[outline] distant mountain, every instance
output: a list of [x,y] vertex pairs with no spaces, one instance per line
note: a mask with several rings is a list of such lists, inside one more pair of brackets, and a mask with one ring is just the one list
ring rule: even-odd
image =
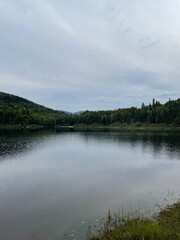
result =
[[80,111],[76,112],[72,113],[74,112],[62,111],[63,112],[69,115],[79,115],[83,113],[85,111]]
[[65,110],[61,111],[68,115],[72,115],[74,113],[67,111],[63,111]]
[[75,115],[79,115],[83,113],[85,111],[80,111],[72,113]]

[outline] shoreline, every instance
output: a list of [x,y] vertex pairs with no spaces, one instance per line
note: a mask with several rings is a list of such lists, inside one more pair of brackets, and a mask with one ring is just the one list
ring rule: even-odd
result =
[[140,131],[138,132],[160,132],[164,131],[173,132],[180,132],[180,126],[170,125],[151,124],[122,124],[120,125],[110,125],[106,126],[102,125],[75,125],[74,128],[75,131],[79,130],[80,131],[102,131],[113,131],[121,132],[125,131],[134,132]]
[[50,129],[66,130],[73,131],[90,131],[94,132],[98,131],[121,132],[125,131],[130,132],[175,132],[180,133],[180,126],[175,125],[173,124],[169,125],[155,124],[143,124],[140,123],[136,124],[116,124],[110,125],[104,126],[106,125],[95,125],[97,124],[91,125],[81,125],[63,126],[59,125],[55,126],[50,126],[30,125],[24,125],[8,124],[0,125],[0,130],[31,130]]
[[123,240],[145,239],[154,240],[180,240],[180,217],[179,219],[180,213],[180,201],[171,205],[168,205],[159,212],[155,214],[151,217],[141,217],[143,216],[136,217],[132,215],[132,217],[127,216],[117,217],[117,215],[111,216],[109,211],[106,222],[102,229],[95,233],[89,232],[87,240],[116,240],[114,239]]

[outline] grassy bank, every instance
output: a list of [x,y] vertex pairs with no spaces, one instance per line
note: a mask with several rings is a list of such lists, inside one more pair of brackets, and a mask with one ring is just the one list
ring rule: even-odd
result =
[[172,132],[180,132],[180,126],[173,124],[166,125],[164,124],[144,124],[140,123],[132,124],[121,124],[115,123],[117,124],[106,125],[108,126],[95,124],[90,125],[82,124],[78,125],[66,126],[60,126],[62,125],[47,127],[40,125],[34,125],[36,124],[30,125],[26,125],[8,124],[0,125],[0,129],[33,129],[50,128],[54,128],[63,130],[78,131],[109,131],[120,132],[127,131],[131,132],[135,131],[148,132],[159,132],[163,131]]
[[171,125],[159,124],[144,124],[140,123],[134,124],[119,124],[115,123],[117,124],[112,124],[107,126],[103,125],[74,125],[73,128],[74,130],[79,131],[140,131],[144,132],[151,131],[159,132],[164,131],[169,131],[180,132],[180,126],[172,124]]
[[102,230],[95,235],[94,236],[88,235],[88,240],[180,240],[180,202],[169,206],[162,210],[156,215],[151,218],[137,218],[133,217],[123,218],[118,218],[117,216],[113,217],[109,214],[108,217],[107,222]]

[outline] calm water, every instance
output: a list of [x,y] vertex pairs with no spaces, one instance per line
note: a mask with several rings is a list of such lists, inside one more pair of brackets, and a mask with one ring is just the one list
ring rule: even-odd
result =
[[[68,239],[85,239],[86,228],[89,222],[100,224],[100,219],[107,215],[108,209],[117,211],[119,208],[150,207],[157,201],[163,200],[164,196],[174,198],[180,194],[180,135],[176,134],[110,133],[103,133],[47,132],[43,131],[37,132],[18,132],[0,131],[0,239],[5,240],[34,240],[41,239],[45,240]],[[172,192],[174,196],[170,196]]]

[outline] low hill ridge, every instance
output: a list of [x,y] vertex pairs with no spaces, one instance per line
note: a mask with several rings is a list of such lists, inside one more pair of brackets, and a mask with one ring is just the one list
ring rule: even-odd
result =
[[152,101],[149,105],[142,104],[141,108],[132,107],[114,110],[94,111],[88,111],[80,112],[77,114],[73,114],[55,110],[48,108],[23,98],[8,93],[0,92],[0,125],[10,124],[23,125],[25,126],[33,124],[47,127],[59,125],[60,126],[85,125],[91,125],[116,126],[121,126],[125,124],[131,125],[136,124],[136,126],[143,124],[162,124],[171,125],[173,124],[179,127],[180,125],[180,99],[174,100],[170,100],[166,103],[162,104],[154,99]]

